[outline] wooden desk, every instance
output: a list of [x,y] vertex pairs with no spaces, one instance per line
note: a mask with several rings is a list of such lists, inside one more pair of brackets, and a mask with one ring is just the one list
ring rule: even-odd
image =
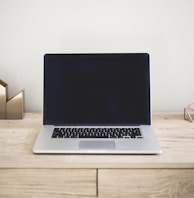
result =
[[0,197],[29,198],[41,197],[42,198],[66,198],[101,197],[105,198],[110,197],[167,197],[194,197],[194,124],[184,120],[182,114],[153,114],[153,125],[161,144],[164,153],[160,155],[65,155],[36,155],[32,153],[32,148],[42,123],[42,118],[41,113],[26,113],[23,120],[0,120]]

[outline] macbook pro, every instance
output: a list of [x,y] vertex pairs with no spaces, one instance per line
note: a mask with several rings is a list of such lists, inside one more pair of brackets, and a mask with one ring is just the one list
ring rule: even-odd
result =
[[98,53],[94,54],[46,54],[44,57],[44,80],[43,111],[43,125],[38,136],[33,148],[33,153],[84,154],[157,154],[161,153],[161,148],[151,125],[150,78],[150,71],[149,54],[145,53]]

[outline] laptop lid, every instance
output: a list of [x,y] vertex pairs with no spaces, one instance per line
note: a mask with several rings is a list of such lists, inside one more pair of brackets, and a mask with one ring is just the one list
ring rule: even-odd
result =
[[150,118],[150,85],[149,62],[149,55],[146,53],[115,53],[111,54],[46,54],[44,57],[44,98],[43,121],[43,125],[61,125],[66,126],[70,125],[77,126],[99,126],[109,126],[116,125],[120,126],[129,125],[149,125],[151,121]]

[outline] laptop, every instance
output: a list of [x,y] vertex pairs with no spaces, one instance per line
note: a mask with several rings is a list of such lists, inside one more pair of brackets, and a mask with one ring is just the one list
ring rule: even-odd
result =
[[162,152],[161,148],[151,125],[150,96],[150,75],[149,54],[145,53],[98,53],[94,54],[46,54],[44,57],[44,90],[43,113],[43,125],[40,131],[33,148],[33,153],[81,154],[158,154]]

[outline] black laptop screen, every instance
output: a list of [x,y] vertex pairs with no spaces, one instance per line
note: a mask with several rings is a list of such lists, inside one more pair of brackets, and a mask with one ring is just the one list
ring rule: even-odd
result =
[[134,53],[130,54],[124,54],[46,54],[44,58],[44,102],[43,123],[51,125],[125,125],[150,124],[150,90],[149,67],[149,55],[144,53]]

